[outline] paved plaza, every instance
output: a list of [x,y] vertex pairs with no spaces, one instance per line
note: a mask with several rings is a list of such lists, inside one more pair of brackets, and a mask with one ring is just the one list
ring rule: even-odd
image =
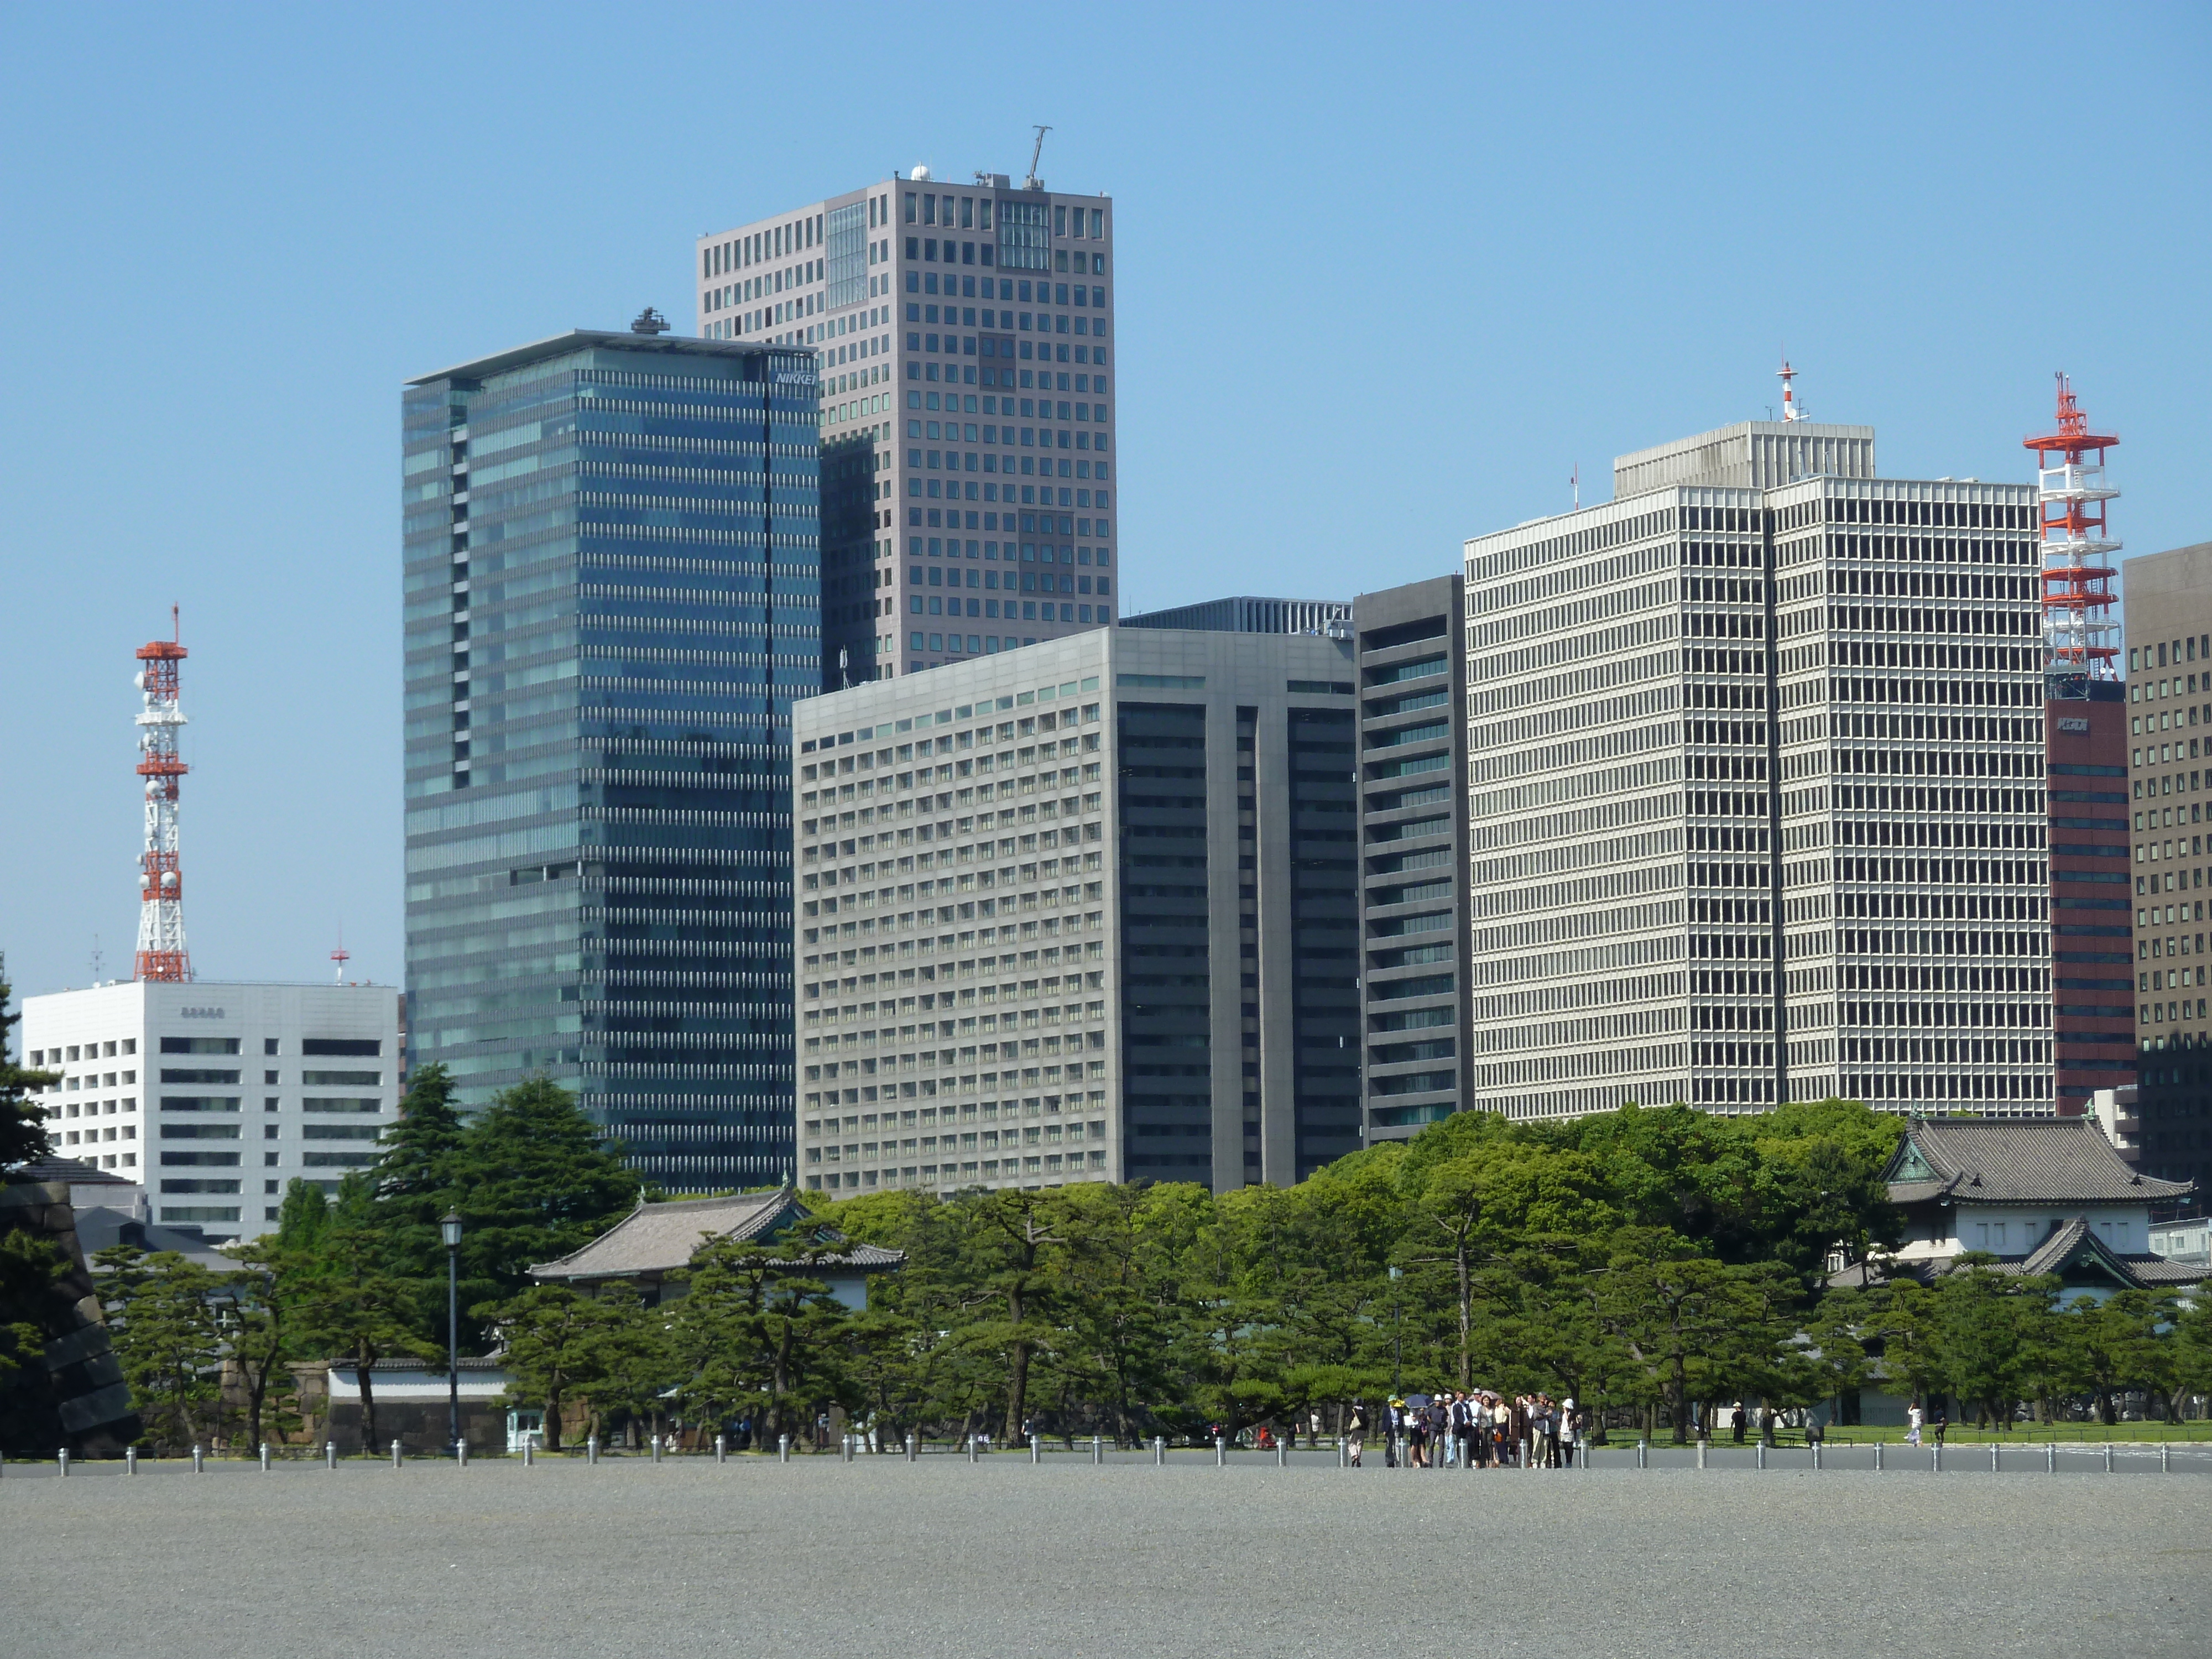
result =
[[95,1659],[137,1651],[178,1659],[468,1655],[493,1659],[705,1653],[977,1659],[1093,1656],[1752,1656],[2201,1655],[2212,1649],[2212,1484],[2192,1460],[2162,1477],[2154,1455],[2045,1474],[2039,1451],[1995,1476],[1954,1448],[1944,1471],[1601,1466],[1589,1473],[1339,1471],[1331,1453],[1278,1469],[1270,1456],[1214,1468],[1210,1453],[1091,1465],[1088,1456],[878,1459],[605,1461],[343,1466],[148,1466],[134,1480],[113,1466],[9,1466],[0,1480],[0,1656]]

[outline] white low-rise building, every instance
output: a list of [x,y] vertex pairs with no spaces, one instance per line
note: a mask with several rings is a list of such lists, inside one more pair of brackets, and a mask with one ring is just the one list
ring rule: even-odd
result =
[[345,1174],[372,1163],[379,1134],[397,1118],[401,1063],[398,992],[390,986],[130,981],[26,998],[21,1040],[29,1066],[59,1075],[40,1095],[56,1152],[134,1181],[143,1189],[149,1218],[160,1226],[197,1226],[210,1241],[252,1238],[275,1226],[287,1183],[301,1177],[331,1192]]

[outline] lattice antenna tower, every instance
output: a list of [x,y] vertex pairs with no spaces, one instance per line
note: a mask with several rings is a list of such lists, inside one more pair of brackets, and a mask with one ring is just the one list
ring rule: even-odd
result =
[[187,981],[191,977],[181,910],[182,889],[179,841],[179,781],[188,769],[179,756],[179,733],[186,719],[179,708],[179,665],[188,653],[181,645],[177,607],[173,606],[173,641],[146,643],[135,653],[142,666],[136,681],[144,703],[137,719],[141,758],[136,769],[144,783],[144,848],[140,861],[141,908],[134,975],[141,981]]
[[2122,545],[2107,527],[2106,503],[2120,494],[2105,482],[2105,452],[2120,441],[2114,435],[2093,434],[2066,374],[2056,374],[2057,431],[2024,440],[2024,447],[2038,453],[2042,597],[2047,678],[2051,696],[2085,696],[2087,681],[2112,679],[2117,672],[2118,624],[2111,614],[2118,600],[2112,586],[2118,573],[2112,559]]

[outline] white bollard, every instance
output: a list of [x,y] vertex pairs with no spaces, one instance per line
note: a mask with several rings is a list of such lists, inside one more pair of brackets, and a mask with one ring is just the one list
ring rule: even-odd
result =
[[137,1472],[138,1452],[136,1446],[126,1447],[125,1455],[126,1474],[134,1476]]
[[718,1465],[726,1464],[727,1456],[726,1437],[719,1432],[714,1440],[714,1452],[715,1461]]
[[325,1460],[327,1469],[335,1470],[337,1467],[337,1450],[334,1441],[326,1441],[325,1449]]
[[402,1445],[399,1439],[395,1438],[390,1443],[391,1467],[395,1469],[402,1468]]
[[779,1436],[779,1462],[787,1464],[790,1462],[791,1449],[791,1440],[787,1432]]
[[1874,1472],[1879,1473],[1883,1471],[1883,1454],[1884,1442],[1878,1440],[1874,1444]]
[[196,1444],[191,1447],[191,1454],[193,1474],[198,1474],[204,1473],[204,1453],[202,1446]]
[[1217,1436],[1215,1439],[1218,1468],[1225,1468],[1225,1437]]
[[910,1462],[918,1462],[918,1436],[913,1431],[908,1431],[905,1437],[904,1443],[906,1460]]
[[1103,1440],[1100,1436],[1094,1434],[1092,1443],[1093,1462],[1095,1467],[1103,1465]]
[[70,1471],[70,1455],[66,1446],[58,1449],[58,1477],[66,1479]]
[[270,1448],[268,1443],[264,1441],[259,1446],[258,1457],[261,1472],[267,1474],[270,1468]]
[[1164,1437],[1156,1435],[1152,1441],[1153,1460],[1155,1466],[1164,1467],[1165,1461],[1165,1447]]
[[2055,1442],[2046,1443],[2046,1472],[2056,1474],[2056,1448]]
[[526,1468],[534,1467],[534,1454],[536,1443],[534,1437],[526,1435],[523,1444],[523,1464]]
[[595,1467],[599,1460],[599,1448],[598,1437],[594,1434],[587,1437],[587,1467]]

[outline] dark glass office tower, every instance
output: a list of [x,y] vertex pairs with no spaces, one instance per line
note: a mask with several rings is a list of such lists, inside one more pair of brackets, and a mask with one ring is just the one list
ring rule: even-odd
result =
[[817,380],[811,351],[633,332],[572,332],[410,381],[403,398],[408,998],[411,1063],[447,1065],[468,1107],[534,1073],[556,1078],[625,1144],[633,1164],[672,1191],[704,1191],[781,1178],[792,1161],[790,706],[820,685]]

